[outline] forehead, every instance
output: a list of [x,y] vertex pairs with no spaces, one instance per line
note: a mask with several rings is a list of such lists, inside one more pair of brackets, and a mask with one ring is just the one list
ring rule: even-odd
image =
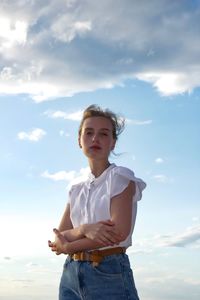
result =
[[85,118],[83,125],[83,129],[89,128],[100,129],[105,129],[112,130],[113,128],[113,126],[111,122],[108,118],[102,117],[90,117],[86,119]]

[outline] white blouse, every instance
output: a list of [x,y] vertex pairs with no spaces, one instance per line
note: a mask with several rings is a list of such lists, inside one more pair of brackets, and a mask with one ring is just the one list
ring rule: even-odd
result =
[[123,192],[123,191],[128,185],[130,181],[135,182],[136,186],[136,192],[133,198],[132,221],[131,229],[129,234],[127,238],[118,245],[124,247],[128,247],[132,245],[132,235],[135,223],[137,211],[137,201],[142,198],[142,192],[146,185],[141,179],[135,177],[134,173],[130,169],[112,164],[98,177],[96,179],[91,172],[87,181],[83,182],[77,184],[72,186],[69,192],[70,216],[74,228],[83,224],[87,224],[96,223],[100,221],[105,220],[111,219],[110,210],[110,202],[113,197]]

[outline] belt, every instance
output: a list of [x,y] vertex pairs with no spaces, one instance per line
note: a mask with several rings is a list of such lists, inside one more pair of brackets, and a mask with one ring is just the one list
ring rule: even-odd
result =
[[102,250],[95,250],[87,252],[85,251],[81,252],[77,252],[69,255],[74,261],[90,261],[94,267],[99,265],[99,264],[104,258],[104,257],[116,254],[121,254],[126,252],[126,248],[124,247],[116,247],[114,248],[110,248]]

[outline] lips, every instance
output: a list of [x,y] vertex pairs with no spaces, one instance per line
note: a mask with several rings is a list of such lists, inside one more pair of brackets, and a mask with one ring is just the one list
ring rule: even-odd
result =
[[101,147],[97,145],[94,145],[89,148],[95,150],[100,150],[101,148]]

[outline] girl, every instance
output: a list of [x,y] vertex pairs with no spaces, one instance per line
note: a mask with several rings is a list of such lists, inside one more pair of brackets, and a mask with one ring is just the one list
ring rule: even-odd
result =
[[72,186],[69,195],[69,200],[58,229],[53,229],[56,237],[54,242],[49,241],[49,247],[58,255],[62,253],[68,254],[65,264],[60,284],[59,295],[59,300],[112,300],[139,300],[135,286],[132,272],[126,250],[131,244],[131,238],[134,228],[137,210],[137,201],[141,199],[142,195],[142,191],[146,185],[142,180],[135,177],[133,172],[127,168],[117,166],[109,162],[109,154],[114,149],[118,136],[124,128],[124,121],[109,110],[103,110],[99,107],[95,105],[91,105],[84,112],[79,131],[79,145],[88,160],[91,171],[88,180]]

